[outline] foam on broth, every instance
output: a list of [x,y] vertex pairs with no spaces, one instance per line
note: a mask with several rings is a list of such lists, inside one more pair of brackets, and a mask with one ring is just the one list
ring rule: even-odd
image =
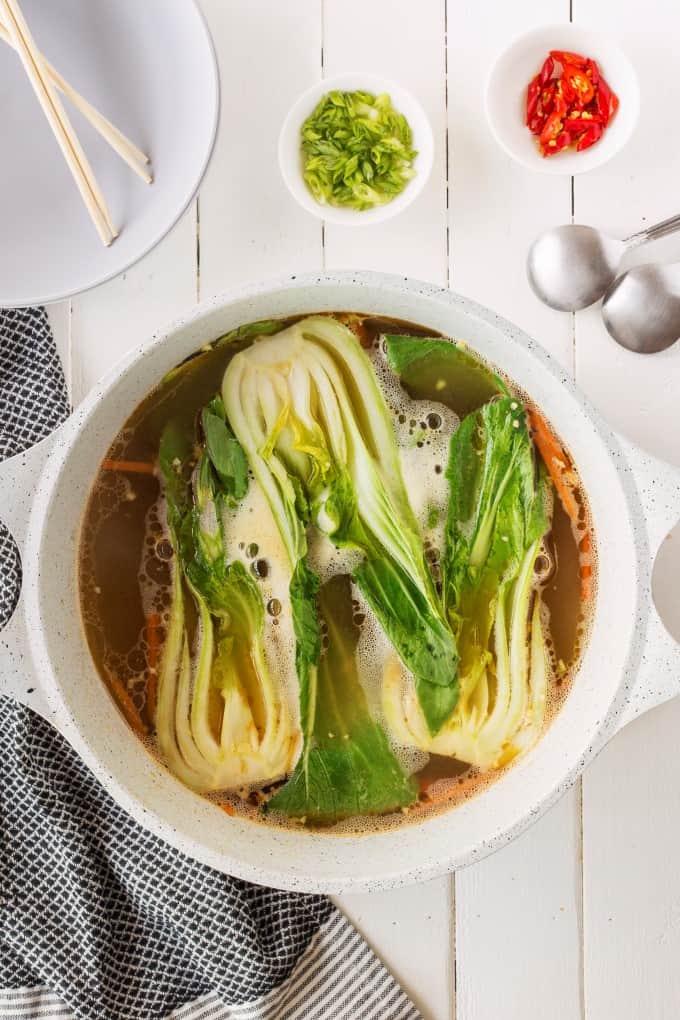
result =
[[[251,341],[240,341],[235,344],[207,346],[165,378],[132,415],[111,446],[94,483],[83,522],[79,569],[82,621],[95,664],[119,705],[128,696],[140,716],[149,750],[157,754],[153,732],[153,695],[159,652],[168,619],[172,549],[168,537],[160,485],[153,472],[161,431],[171,415],[191,428],[201,408],[219,389],[228,360]],[[355,330],[371,359],[392,415],[409,496],[425,538],[427,559],[437,583],[447,501],[446,465],[450,435],[459,424],[454,397],[434,379],[422,381],[417,394],[407,395],[387,365],[379,337],[386,332],[428,336],[437,335],[413,324],[391,320],[338,314]],[[549,724],[566,697],[586,641],[589,621],[581,597],[584,573],[591,589],[590,607],[595,599],[596,557],[586,496],[578,489],[579,521],[576,529],[556,498],[552,528],[544,543],[537,578],[544,604],[546,637],[552,665],[545,725]],[[282,541],[260,488],[253,484],[237,511],[229,511],[225,529],[229,559],[241,559],[257,576],[265,604],[265,649],[272,673],[280,680],[289,709],[298,716],[293,632],[288,591],[288,571]],[[332,833],[363,833],[397,825],[452,806],[474,795],[513,765],[483,774],[465,764],[392,742],[393,748],[406,771],[417,774],[421,791],[419,802],[393,816],[348,819],[329,828]],[[357,590],[352,590],[352,625],[360,630],[356,654],[359,672],[373,715],[383,722],[380,691],[385,662],[394,652]],[[352,570],[354,554],[336,550],[328,540],[311,531],[309,559],[323,580]],[[212,797],[228,811],[262,821],[261,804],[273,787]],[[299,825],[269,816],[267,824]],[[148,619],[154,619],[154,634],[149,634]],[[519,398],[530,402],[506,379]],[[121,462],[135,468],[120,471]]]

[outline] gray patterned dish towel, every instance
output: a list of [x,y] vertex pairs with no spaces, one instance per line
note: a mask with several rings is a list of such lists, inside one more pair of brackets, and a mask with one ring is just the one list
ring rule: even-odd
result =
[[[31,710],[0,696],[0,1019],[5,1020],[165,1020],[370,1020],[417,1020],[420,1014],[348,921],[326,898],[266,889],[223,875],[189,859],[137,825],[108,796],[58,732]],[[64,379],[44,310],[0,311],[0,459],[19,453],[51,432],[70,413]],[[11,537],[0,525],[0,628],[7,622],[17,601],[20,584],[20,561]]]

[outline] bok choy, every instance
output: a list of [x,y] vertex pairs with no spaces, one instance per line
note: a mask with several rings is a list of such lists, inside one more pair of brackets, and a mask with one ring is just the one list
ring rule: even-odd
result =
[[538,471],[522,405],[511,396],[499,396],[465,418],[452,438],[447,473],[450,495],[445,537],[442,598],[447,618],[456,636],[459,654],[460,698],[454,712],[435,736],[429,730],[411,687],[395,667],[387,668],[382,698],[386,715],[397,737],[430,752],[450,756],[487,770],[504,764],[535,739],[543,723],[548,677],[548,666],[539,595],[535,594],[534,573],[543,538],[549,526],[550,490],[542,472]]
[[299,731],[287,706],[270,675],[263,647],[264,609],[258,585],[241,562],[228,562],[225,551],[223,509],[236,506],[248,489],[248,467],[245,455],[229,426],[221,399],[216,397],[202,412],[203,445],[193,469],[193,444],[183,432],[169,424],[162,435],[159,457],[169,527],[174,551],[172,601],[168,631],[160,669],[156,724],[159,746],[172,770],[188,785],[200,791],[222,791],[275,780],[289,773],[299,749]]
[[[384,397],[367,356],[350,330],[334,319],[313,315],[235,355],[226,371],[222,391],[228,417],[255,476],[270,503],[296,576],[306,553],[305,529],[310,522],[338,547],[359,550],[364,557],[352,576],[406,667],[413,673],[419,703],[430,733],[435,735],[456,706],[458,695],[456,642],[439,600],[425,560],[420,532],[406,493],[395,436]],[[301,676],[303,706],[308,701],[305,681]]]

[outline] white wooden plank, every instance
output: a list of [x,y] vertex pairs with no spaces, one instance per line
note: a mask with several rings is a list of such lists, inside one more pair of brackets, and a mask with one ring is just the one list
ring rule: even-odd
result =
[[677,865],[680,854],[680,769],[677,752],[677,736],[680,726],[680,700],[676,700],[630,723],[589,768],[584,779],[584,849],[585,990],[589,1016],[633,1020],[643,1017],[676,1020],[680,998],[677,957],[680,952],[680,886]]
[[128,351],[189,310],[196,302],[196,206],[193,202],[180,221],[155,250],[121,276],[91,291],[72,299],[71,333],[72,355],[72,399],[76,405],[100,377]]
[[494,141],[485,121],[483,106],[484,83],[494,57],[516,36],[542,23],[569,20],[569,0],[513,0],[512,4],[494,4],[492,17],[487,4],[463,4],[449,0],[448,17],[448,84],[451,287],[494,308],[526,330],[565,365],[571,365],[573,338],[569,317],[558,316],[540,304],[531,292],[526,279],[525,262],[529,244],[540,231],[559,222],[569,222],[571,210],[570,185],[568,179],[529,172],[506,155]]
[[321,60],[321,0],[250,0],[204,0],[202,5],[209,21],[219,61],[221,81],[221,122],[216,148],[200,197],[201,246],[200,251],[200,288],[202,300],[241,283],[320,268],[321,263],[321,223],[299,207],[284,185],[278,168],[277,147],[280,125],[297,96],[319,79]]
[[488,859],[457,874],[456,976],[459,1020],[497,1018],[504,1020],[574,1020],[581,1015],[581,980],[579,942],[581,923],[581,887],[579,862],[580,804],[577,790],[572,792],[523,836]]
[[435,159],[431,176],[423,192],[406,211],[386,223],[353,227],[327,224],[325,230],[326,265],[330,268],[376,269],[445,284],[447,279],[445,35],[445,0],[431,0],[426,4],[415,4],[410,0],[383,0],[366,3],[362,0],[326,0],[324,11],[324,75],[329,77],[347,70],[363,70],[392,79],[411,91],[422,104],[429,118],[435,137]]
[[[675,169],[680,159],[680,135],[664,132],[664,114],[680,96],[680,83],[658,59],[658,47],[671,47],[680,37],[677,8],[672,0],[652,0],[645,10],[646,33],[639,33],[639,11],[629,5],[617,5],[614,0],[576,0],[575,17],[584,16],[593,27],[606,28],[616,10],[616,34],[639,72],[643,97],[651,97],[643,106],[640,124],[630,144],[601,170],[575,179],[575,214],[579,221],[590,223],[620,238],[677,212],[679,206]],[[680,346],[646,359],[618,347],[602,327],[599,306],[577,316],[578,382],[615,427],[646,448],[671,461],[680,461],[680,408],[676,382],[680,368]],[[680,235],[637,251],[635,261],[680,259]],[[652,99],[660,88],[664,100],[660,105]]]
[[70,301],[66,300],[47,306],[46,310],[58,352],[60,356],[69,393],[71,384],[71,354],[70,331]]
[[[584,877],[585,987],[588,1015],[630,1020],[644,1016],[666,1019],[677,1016],[680,991],[677,962],[680,951],[680,881],[676,864],[680,847],[680,758],[675,752],[680,717],[680,701],[661,707],[628,727],[606,748],[584,776]],[[606,167],[575,181],[575,214],[579,221],[592,223],[620,237],[677,211],[676,169],[680,155],[680,137],[666,130],[665,112],[675,108],[680,97],[680,84],[658,54],[675,50],[680,42],[680,25],[674,0],[653,0],[644,7],[645,32],[640,32],[641,9],[609,0],[575,0],[575,17],[616,35],[638,69],[644,99],[640,126],[628,147]],[[576,316],[577,380],[614,426],[657,455],[680,464],[680,408],[676,382],[680,368],[680,348],[646,359],[618,349],[603,329],[598,308]],[[639,253],[639,258],[680,257],[678,240]],[[675,605],[677,622],[677,569],[674,585],[660,584],[660,607]]]
[[338,898],[338,905],[350,918],[399,981],[427,1020],[448,1020],[453,1014],[453,956],[451,952],[452,885],[445,880],[437,880],[399,890],[365,895],[348,895]]
[[[325,229],[325,263],[328,268],[376,269],[445,284],[447,280],[445,47],[445,9],[443,0],[432,0],[427,4],[414,4],[408,0],[324,0],[324,74],[328,77],[347,70],[367,70],[393,80],[411,90],[425,107],[435,134],[436,155],[432,173],[424,191],[410,208],[390,222],[351,229],[328,223]],[[453,1010],[453,883],[448,877],[412,888],[378,895],[341,897],[339,901],[429,1019],[448,1020]],[[385,25],[400,27],[386,32]]]
[[[534,236],[549,225],[570,220],[570,185],[568,180],[527,173],[504,155],[490,135],[483,116],[483,85],[492,60],[513,36],[542,22],[568,20],[569,6],[566,0],[515,0],[514,4],[494,5],[492,17],[488,5],[450,2],[448,6],[448,76],[451,287],[501,312],[529,332],[568,368],[573,364],[573,335],[569,317],[556,317],[536,301],[527,284],[524,267],[527,249]],[[456,875],[456,960],[457,1020],[521,1020],[538,1020],[548,1015],[557,1020],[573,1020],[581,1015],[581,894],[579,790],[570,792],[553,810],[510,847]]]

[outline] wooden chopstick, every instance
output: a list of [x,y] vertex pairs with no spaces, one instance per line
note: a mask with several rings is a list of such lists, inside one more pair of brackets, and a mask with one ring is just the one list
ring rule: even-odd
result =
[[[66,81],[60,73],[44,56],[40,54],[43,66],[52,82],[76,107],[128,165],[136,173],[149,185],[153,179],[151,175],[144,167],[149,163],[149,157],[141,150]],[[0,19],[0,39],[13,47],[12,35]]]
[[77,138],[55,89],[49,80],[38,50],[16,0],[0,0],[0,11],[4,12],[4,20],[31,83],[81,194],[83,200],[104,244],[108,247],[117,235],[107,206],[88,160]]
[[149,157],[133,144],[124,134],[72,87],[50,63],[45,60],[44,65],[57,88],[72,101],[74,105],[86,118],[125,162],[134,171],[148,184],[152,183],[153,177],[145,167],[150,162]]

